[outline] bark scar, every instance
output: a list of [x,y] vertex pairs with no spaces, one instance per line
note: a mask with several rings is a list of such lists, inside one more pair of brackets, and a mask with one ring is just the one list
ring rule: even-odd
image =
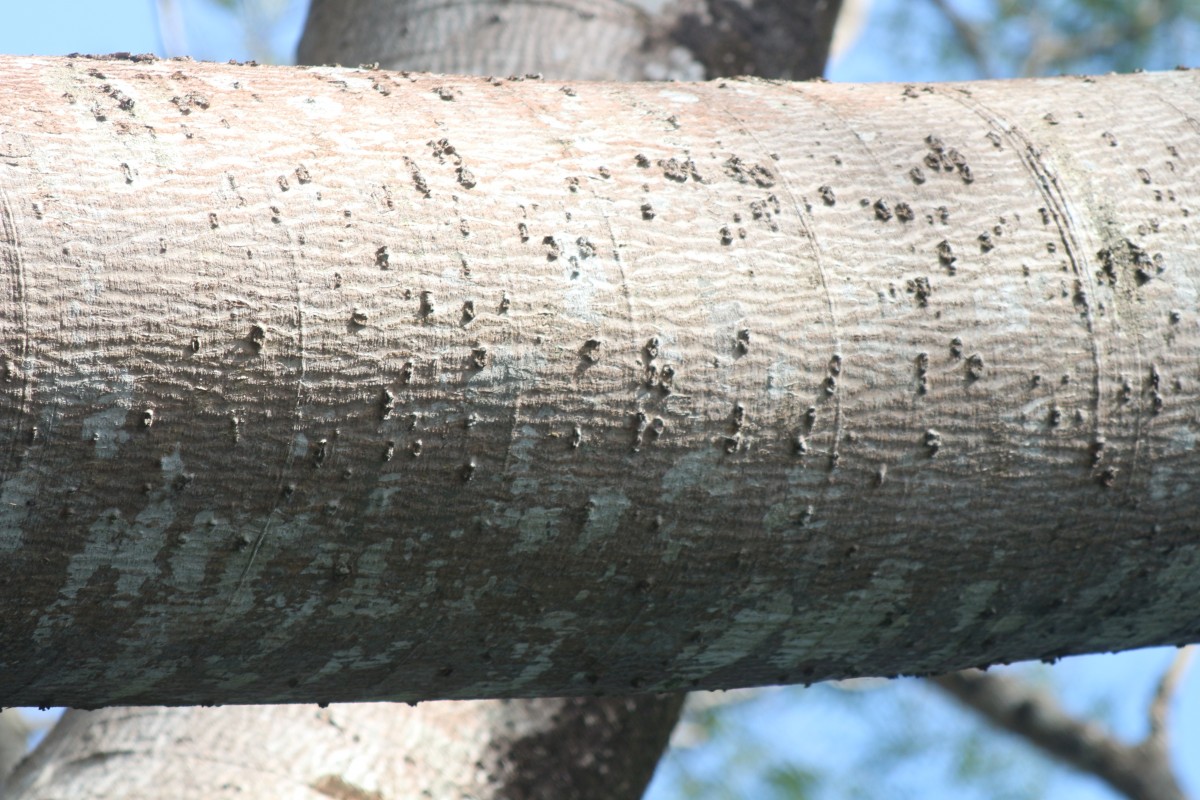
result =
[[[1040,151],[1025,133],[977,100],[967,98],[954,91],[939,94],[960,104],[980,117],[1018,153],[1022,164],[1031,176],[1035,186],[1044,201],[1079,287],[1079,294],[1083,304],[1093,363],[1093,387],[1092,391],[1093,441],[1097,441],[1104,433],[1102,413],[1102,362],[1094,318],[1092,297],[1090,291],[1090,265],[1086,263],[1086,256],[1075,235],[1076,224],[1073,220],[1070,211],[1071,204],[1064,194],[1056,179],[1046,167]],[[1140,443],[1140,431],[1135,438],[1135,449]],[[1137,358],[1140,364],[1142,354],[1139,343]]]
[[17,365],[21,375],[21,405],[15,416],[9,440],[9,456],[0,467],[0,475],[6,478],[6,469],[14,463],[14,453],[18,442],[23,440],[22,422],[31,410],[30,385],[28,363],[30,344],[28,302],[23,252],[13,207],[6,191],[0,186],[0,226],[4,242],[9,245],[0,252],[5,269],[13,274],[13,301],[20,307],[21,350]]
[[[258,553],[268,534],[275,517],[283,491],[285,478],[290,473],[294,460],[294,445],[296,434],[300,433],[302,422],[302,405],[304,381],[306,373],[306,355],[305,332],[300,279],[297,275],[293,281],[300,369],[296,382],[297,393],[293,416],[293,438],[286,444],[287,448],[284,467],[280,472],[272,507],[253,545],[249,558],[227,603],[221,618],[226,617],[240,593],[244,585]],[[293,254],[292,259],[294,263],[294,250],[289,249]],[[294,249],[295,244],[290,243]]]
[[[829,285],[828,275],[822,256],[822,249],[819,245],[814,225],[815,221],[802,198],[795,192],[789,179],[783,170],[776,170],[783,193],[793,209],[800,226],[800,237],[807,245],[817,270],[829,318],[834,350],[840,364],[844,364],[845,356],[842,352],[840,327]],[[836,463],[839,453],[839,445],[843,428],[843,410],[840,388],[832,396],[834,407],[834,429],[829,454],[832,464]],[[737,123],[739,131],[749,136],[764,154],[769,151],[742,120],[722,103],[720,109]],[[795,90],[807,101],[823,106],[849,130],[849,126],[823,102],[800,90]],[[862,143],[861,138],[854,134],[871,159],[879,164],[873,153]]]

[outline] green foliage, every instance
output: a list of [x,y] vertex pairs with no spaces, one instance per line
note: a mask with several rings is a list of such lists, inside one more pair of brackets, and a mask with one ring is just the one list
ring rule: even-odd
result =
[[887,800],[952,796],[964,800],[1037,800],[1047,795],[1054,770],[1063,771],[1015,738],[1000,733],[923,681],[905,679],[893,681],[853,681],[835,684],[741,692],[731,698],[699,696],[685,708],[684,720],[647,796],[647,800],[751,798],[767,800]]
[[764,780],[771,788],[772,796],[792,800],[805,800],[812,796],[812,792],[819,783],[819,776],[814,772],[794,764],[774,764],[767,769],[764,775]]
[[762,725],[762,717],[795,707],[791,688],[693,694],[673,739],[673,744],[660,766],[655,785],[648,797],[733,800],[752,797],[764,800],[816,800],[815,790],[828,782],[821,773],[805,764],[776,734],[783,729]]
[[153,0],[165,55],[190,55],[206,58],[207,39],[216,34],[214,24],[223,34],[231,28],[241,32],[241,44],[237,58],[249,58],[266,63],[287,63],[291,61],[293,43],[287,34],[296,24],[307,7],[307,0]]

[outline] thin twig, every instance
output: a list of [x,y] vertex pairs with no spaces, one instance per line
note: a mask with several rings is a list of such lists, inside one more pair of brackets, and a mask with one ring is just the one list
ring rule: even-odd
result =
[[186,32],[181,13],[177,0],[158,0],[153,4],[156,12],[157,31],[162,55],[166,57],[188,54],[188,46]]
[[952,26],[959,41],[962,45],[968,57],[977,65],[982,77],[987,78],[994,77],[986,50],[983,44],[978,26],[969,21],[952,6],[948,0],[929,0]]
[[1147,739],[1165,739],[1167,732],[1167,720],[1170,701],[1187,671],[1195,650],[1192,645],[1179,650],[1159,681],[1148,710],[1149,728]]

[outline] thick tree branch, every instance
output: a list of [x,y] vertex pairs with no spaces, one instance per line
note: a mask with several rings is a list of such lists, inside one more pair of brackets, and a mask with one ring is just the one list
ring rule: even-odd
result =
[[682,690],[954,669],[971,664],[1184,641],[1200,637],[1200,614],[1190,580],[1198,497],[1180,488],[1200,467],[1194,432],[1200,338],[1194,223],[1196,74],[1187,73],[925,87],[808,85],[746,80],[684,85],[552,84],[334,69],[248,68],[181,62],[0,58],[0,470],[1,702],[33,705],[460,698]]

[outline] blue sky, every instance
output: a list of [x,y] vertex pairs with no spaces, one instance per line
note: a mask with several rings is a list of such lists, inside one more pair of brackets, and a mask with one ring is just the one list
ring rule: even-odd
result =
[[[798,697],[796,692],[746,704],[737,711],[736,724],[768,738],[780,757],[824,765],[833,773],[861,773],[862,758],[885,725],[912,725],[897,709],[912,708],[905,697],[918,697],[922,724],[943,738],[967,735],[975,719],[952,704],[921,694],[929,691],[915,681],[903,681],[884,691],[892,693],[864,699],[853,714],[849,705]],[[0,52],[14,54],[44,54],[128,52],[165,52],[153,0],[45,0],[7,3],[0,26]],[[1175,652],[1171,647],[1113,656],[1096,656],[1068,659],[1053,669],[1052,678],[1065,705],[1080,714],[1104,710],[1103,718],[1128,741],[1145,733],[1145,708],[1154,683]],[[925,54],[913,50],[897,61],[886,25],[879,23],[892,0],[876,0],[875,25],[869,25],[856,46],[830,70],[834,80],[936,80],[939,67]],[[216,8],[210,0],[178,0],[185,39],[173,35],[195,57],[216,60],[245,59],[261,54],[252,52],[237,18]],[[1174,762],[1189,794],[1200,795],[1200,666],[1179,692],[1173,711]],[[978,795],[946,782],[944,757],[926,755],[898,773],[888,773],[890,784],[873,788],[870,797],[970,798]],[[1097,800],[1116,796],[1095,781],[1061,769],[1042,777],[1046,797],[1071,800]],[[298,38],[306,0],[278,0],[285,8],[268,47],[286,59]],[[655,800],[674,797],[669,764],[649,795]],[[694,768],[721,764],[720,753],[712,752]],[[685,753],[672,762],[676,768],[685,766]]]
[[[3,23],[0,27],[0,53],[52,55],[74,52],[99,54],[119,51],[164,53],[155,0],[41,0],[37,2],[14,2],[5,4]],[[204,0],[174,0],[174,5],[179,8],[186,32],[187,54],[206,60],[248,59],[252,56],[237,17]],[[299,36],[308,0],[282,0],[287,8],[272,43],[280,54],[290,54]]]

